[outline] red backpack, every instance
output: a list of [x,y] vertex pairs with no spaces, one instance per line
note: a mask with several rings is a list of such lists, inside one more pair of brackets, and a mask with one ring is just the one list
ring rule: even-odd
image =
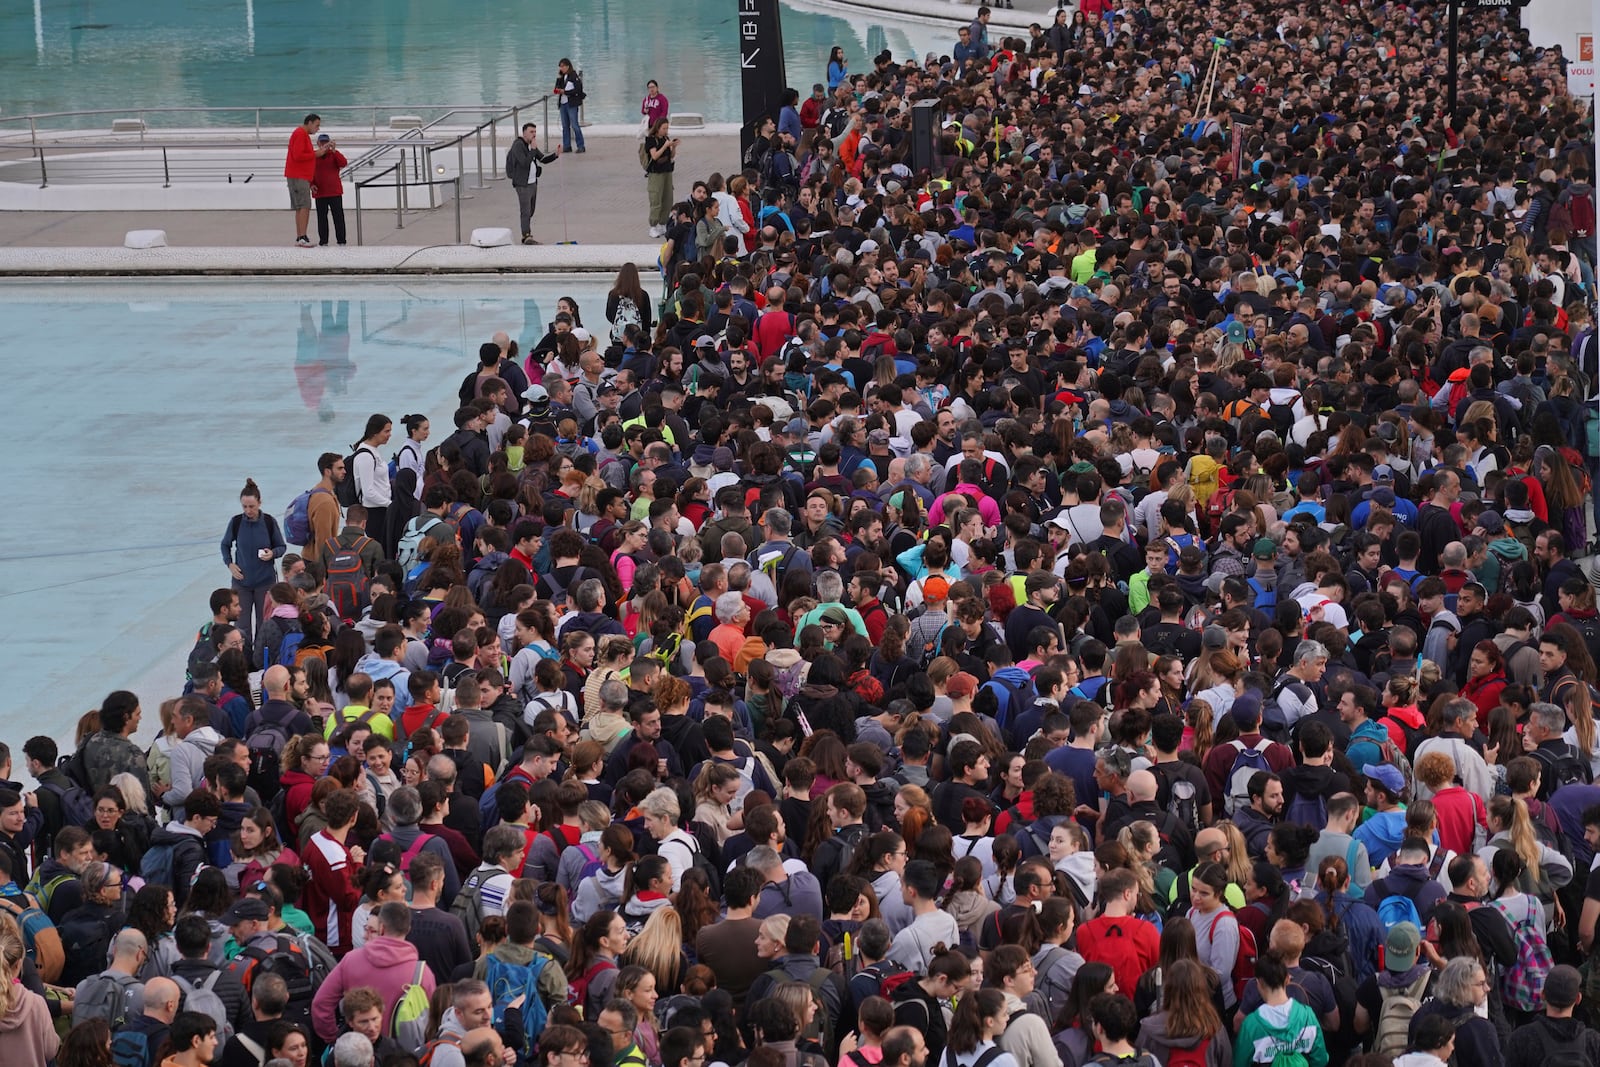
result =
[[372,539],[363,535],[349,548],[342,546],[335,537],[324,542],[326,578],[326,595],[343,622],[352,623],[360,619],[366,603],[370,578],[367,574],[361,554],[366,545],[372,543]]
[[[1255,978],[1255,969],[1258,952],[1255,936],[1251,930],[1238,922],[1235,915],[1235,921],[1238,928],[1239,948],[1232,972],[1232,978],[1236,1000],[1241,999],[1245,986]],[[1233,914],[1222,909],[1212,918],[1208,933],[1208,940],[1213,936],[1216,924],[1224,914]]]
[[617,965],[613,960],[599,959],[592,963],[580,977],[570,981],[567,999],[567,1004],[586,1011],[589,988],[592,981],[604,971],[617,969]]
[[1166,1067],[1208,1067],[1208,1053],[1211,1037],[1204,1037],[1195,1046],[1188,1048],[1169,1045]]

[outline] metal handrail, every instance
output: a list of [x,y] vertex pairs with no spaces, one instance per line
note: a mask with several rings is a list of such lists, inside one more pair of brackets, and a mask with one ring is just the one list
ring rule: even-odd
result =
[[[0,116],[0,125],[28,123],[31,144],[37,141],[40,123],[47,120],[104,116],[145,118],[152,115],[238,114],[243,113],[254,115],[255,138],[260,139],[262,115],[304,115],[307,109],[296,106],[242,106],[183,106],[103,108],[31,113],[23,115]],[[344,105],[330,105],[319,108],[322,113],[358,113],[368,116],[370,131],[376,136],[378,114],[413,112],[445,112],[446,116],[466,112],[501,112],[531,105],[495,103],[461,104],[367,103]],[[436,119],[425,126],[435,125],[442,119]]]
[[[18,150],[27,147],[29,155],[36,159],[40,167],[41,188],[48,186],[46,156],[48,152],[54,152],[59,158],[70,157],[101,150],[129,151],[161,151],[166,181],[170,186],[171,174],[167,153],[169,149],[200,150],[249,148],[254,146],[236,141],[201,141],[179,140],[175,141],[102,141],[76,142],[66,145],[36,143],[30,146],[16,146]],[[392,148],[416,147],[421,143],[414,138],[409,140],[397,139],[382,142],[378,147]],[[96,161],[82,160],[83,164]],[[6,147],[0,143],[0,152]],[[107,164],[114,162],[106,159]]]

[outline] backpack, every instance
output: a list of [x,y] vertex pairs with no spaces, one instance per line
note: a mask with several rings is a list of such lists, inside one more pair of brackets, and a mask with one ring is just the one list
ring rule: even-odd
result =
[[1301,399],[1297,392],[1288,403],[1281,403],[1269,402],[1267,409],[1268,416],[1279,435],[1283,440],[1287,441],[1295,420],[1293,405]]
[[269,720],[263,716],[260,723],[244,740],[251,760],[246,782],[262,797],[270,799],[278,795],[281,790],[281,768],[279,755],[291,737],[291,730],[286,723]]
[[1299,790],[1288,806],[1285,816],[1285,821],[1301,824],[1320,831],[1326,828],[1327,820],[1326,800],[1321,794],[1308,794]]
[[1166,773],[1161,770],[1162,764],[1156,763],[1150,768],[1158,780],[1158,800],[1163,786],[1167,796],[1160,806],[1175,815],[1180,823],[1188,829],[1191,835],[1197,833],[1201,827],[1198,811],[1197,789],[1193,783],[1182,777],[1168,779]]
[[143,1031],[124,1029],[114,1035],[111,1045],[112,1062],[118,1067],[146,1067],[151,1061],[150,1057],[152,1051],[149,1046],[149,1034]]
[[[1244,989],[1248,983],[1254,979],[1258,948],[1254,934],[1250,928],[1238,923],[1235,917],[1238,930],[1239,946],[1231,975],[1236,999],[1242,999]],[[1216,924],[1225,913],[1232,914],[1221,908],[1212,919],[1208,932],[1208,940],[1213,935]]]
[[1261,732],[1274,740],[1288,743],[1290,725],[1279,698],[1287,690],[1304,704],[1304,698],[1312,692],[1301,683],[1297,690],[1298,679],[1285,672],[1274,684],[1263,704],[1261,722]]
[[1166,1063],[1168,1067],[1208,1067],[1208,1052],[1211,1041],[1211,1037],[1205,1037],[1196,1045],[1188,1048],[1176,1046],[1169,1047]]
[[82,786],[74,782],[64,787],[57,783],[45,782],[40,785],[41,789],[54,795],[58,798],[62,815],[62,825],[84,826],[93,818],[94,802],[91,793]]
[[380,471],[387,472],[387,466],[374,449],[358,446],[346,459],[346,477],[335,486],[334,495],[341,506],[346,508],[362,504],[356,472],[358,459],[363,454],[370,454],[374,467],[374,477]]
[[585,860],[577,880],[579,884],[596,873],[603,867],[603,862],[595,849],[589,845],[581,842],[571,847],[575,847]]
[[1386,935],[1396,926],[1403,922],[1410,923],[1420,931],[1425,929],[1413,899],[1399,894],[1390,894],[1381,899],[1377,908],[1377,915]]
[[330,492],[319,487],[314,487],[301,493],[292,500],[284,515],[283,532],[286,542],[304,547],[311,540],[311,531],[309,521],[309,501],[312,494]]
[[1421,1006],[1423,994],[1431,976],[1431,971],[1426,971],[1409,986],[1386,988],[1380,985],[1379,990],[1382,1005],[1376,1024],[1373,1053],[1393,1057],[1404,1053],[1409,1043],[1409,1023]]
[[396,560],[407,572],[419,562],[421,542],[432,535],[436,527],[443,525],[448,528],[448,522],[430,513],[425,513],[409,520],[397,545]]
[[151,846],[145,853],[140,862],[140,875],[147,884],[173,885],[175,849],[175,844],[170,843]]
[[[647,172],[651,163],[648,146],[645,141],[641,140],[638,147],[638,158],[642,169]],[[619,311],[620,309],[620,300],[619,302]]]
[[475,936],[483,920],[482,899],[482,886],[488,879],[505,872],[497,866],[485,865],[474,870],[463,883],[451,905],[450,912],[463,921],[470,943]]
[[60,977],[65,964],[65,954],[59,931],[33,897],[25,894],[20,897],[0,896],[0,907],[10,913],[17,923],[23,935],[26,953],[32,960],[42,979],[47,983],[55,983]]
[[997,697],[996,721],[1008,738],[1014,720],[1031,708],[1037,699],[1037,690],[1031,678],[1019,680],[1014,677],[992,677],[984,686],[993,690]]
[[1253,605],[1257,610],[1271,614],[1276,608],[1276,586],[1268,587],[1253,577],[1246,581],[1254,596]]
[[132,998],[137,989],[142,995],[142,984],[131,976],[118,972],[104,971],[88,978],[79,986],[75,997],[72,1017],[73,1025],[77,1026],[87,1019],[105,1019],[114,1032],[122,1029],[130,1018],[137,1014],[133,1009]]
[[198,987],[179,975],[172,976],[183,994],[182,1010],[203,1013],[216,1021],[218,1043],[223,1044],[234,1035],[234,1030],[225,1005],[214,989],[223,972],[219,969],[213,971]]
[[[285,633],[278,652],[277,665],[288,667],[296,666],[295,662],[301,645],[305,638],[304,632],[299,629],[296,622],[296,629]],[[263,668],[273,665],[266,662],[267,647],[263,646]]]
[[[31,897],[36,906],[48,913],[55,891],[62,885],[76,877],[71,871],[67,871],[52,878],[48,881],[41,881],[43,870],[42,863],[27,883],[24,890],[26,896]],[[0,900],[7,899],[0,896]]]
[[597,959],[579,977],[569,980],[567,1004],[586,1012],[586,1005],[590,985],[594,979],[607,970],[614,970],[618,967],[615,962],[607,959]]
[[324,541],[324,564],[326,575],[326,593],[330,602],[343,621],[350,624],[359,619],[368,602],[368,589],[370,580],[360,553],[373,540],[363,535],[351,546],[345,548],[336,537]]
[[1209,530],[1214,534],[1219,530],[1221,521],[1232,507],[1234,498],[1235,490],[1231,488],[1219,486],[1211,495],[1206,504],[1205,515]]
[[785,545],[781,551],[765,551],[757,550],[756,565],[772,582],[775,588],[781,588],[783,578],[792,560],[799,549],[791,543]]
[[419,1067],[432,1067],[434,1060],[434,1055],[439,1048],[447,1046],[460,1052],[464,1039],[464,1035],[442,1033],[439,1037],[427,1044],[419,1060]]
[[1225,811],[1230,817],[1240,810],[1250,806],[1248,784],[1254,773],[1273,770],[1264,754],[1273,741],[1264,737],[1252,747],[1237,739],[1229,742],[1236,755],[1225,780],[1228,790],[1225,800]]
[[493,1001],[494,1025],[498,1028],[504,1025],[506,1007],[520,994],[523,998],[522,1009],[524,1040],[518,1051],[518,1061],[532,1056],[538,1038],[546,1026],[548,1013],[538,987],[538,978],[552,958],[536,952],[528,965],[510,963],[491,954],[486,957],[485,980],[489,987]]
[[[834,973],[823,966],[815,967],[806,980],[816,1008],[812,1021],[799,1035],[802,1041],[819,1042],[823,1048],[835,1048],[833,1035],[834,1021],[821,994],[822,988]],[[766,975],[774,982],[773,989],[778,984],[794,981],[782,967],[769,970]]]
[[[435,836],[419,832],[416,839],[402,854],[400,860],[400,869],[403,875],[409,880],[409,866],[416,857]],[[394,838],[386,833],[381,835],[379,839],[390,842],[394,842]]]
[[283,1018],[310,1027],[312,1001],[317,987],[328,978],[337,963],[331,952],[311,935],[278,934],[276,938],[276,948],[270,952],[257,944],[246,945],[228,965],[230,971],[238,976],[247,996],[257,973],[275,973],[284,979],[288,989],[288,1001]]
[[[702,823],[695,822],[691,824],[693,844],[691,851],[691,860],[692,868],[703,872],[707,877],[713,899],[721,898],[722,870],[720,848],[715,841],[715,832]],[[845,865],[853,849],[846,852]]]
[[1566,202],[1571,222],[1571,237],[1586,240],[1593,238],[1596,231],[1596,206],[1592,191],[1570,196]]
[[1527,909],[1519,919],[1506,913],[1503,897],[1492,904],[1513,927],[1517,948],[1517,960],[1501,974],[1501,990],[1508,1005],[1524,1012],[1539,1012],[1544,1008],[1543,987],[1554,963],[1544,932],[1544,915],[1542,906],[1535,897],[1529,895],[1524,897]]
[[[1548,763],[1552,794],[1559,787],[1574,784],[1591,784],[1592,773],[1587,762],[1579,758],[1576,747],[1569,743],[1563,743],[1563,755],[1540,759],[1541,764]],[[1549,750],[1534,750],[1537,752]]]
[[412,980],[405,988],[394,1007],[388,1033],[406,1051],[414,1053],[421,1051],[427,1045],[427,1031],[431,1014],[430,997],[422,983],[427,970],[426,962],[419,960]]

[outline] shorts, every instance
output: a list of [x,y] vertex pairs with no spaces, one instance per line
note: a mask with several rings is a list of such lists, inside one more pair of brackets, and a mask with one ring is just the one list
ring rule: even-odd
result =
[[302,179],[288,178],[287,182],[290,196],[290,205],[292,210],[308,210],[312,208],[311,184],[308,180]]

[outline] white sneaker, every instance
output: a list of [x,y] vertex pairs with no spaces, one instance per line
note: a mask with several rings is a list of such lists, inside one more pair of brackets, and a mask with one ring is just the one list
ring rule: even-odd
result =
[[655,225],[651,225],[648,232],[651,238],[657,238],[661,236],[661,228]]

